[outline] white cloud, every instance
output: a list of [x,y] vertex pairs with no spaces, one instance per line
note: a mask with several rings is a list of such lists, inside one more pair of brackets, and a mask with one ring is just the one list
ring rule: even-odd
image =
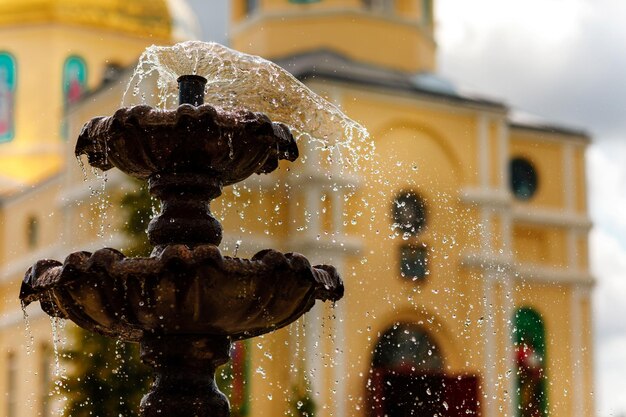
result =
[[626,131],[626,120],[623,116],[626,106],[626,85],[623,81],[626,58],[622,51],[626,41],[626,2],[619,0],[479,0],[468,2],[453,0],[440,0],[438,38],[440,46],[440,69],[443,74],[471,89],[501,98],[517,107],[549,117],[555,121],[588,128],[600,139],[622,137]]

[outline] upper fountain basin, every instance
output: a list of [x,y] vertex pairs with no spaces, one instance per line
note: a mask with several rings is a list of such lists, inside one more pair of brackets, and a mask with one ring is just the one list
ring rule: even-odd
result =
[[285,124],[272,122],[265,114],[242,110],[236,111],[225,111],[207,104],[196,106],[184,104],[173,110],[161,110],[143,105],[118,109],[113,116],[94,118],[84,125],[77,141],[75,152],[77,156],[87,155],[89,164],[105,171],[114,167],[138,179],[147,179],[156,174],[194,173],[207,175],[218,179],[223,186],[242,181],[254,173],[269,173],[277,168],[279,159],[293,161],[298,158],[298,147],[289,129]]

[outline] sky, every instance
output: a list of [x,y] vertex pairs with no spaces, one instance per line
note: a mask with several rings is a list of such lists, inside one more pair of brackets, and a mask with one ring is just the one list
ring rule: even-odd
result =
[[438,0],[436,12],[439,53],[439,72],[463,89],[497,98],[514,108],[544,117],[551,121],[586,130],[593,136],[593,142],[587,154],[589,209],[594,226],[590,234],[590,257],[592,272],[597,280],[593,298],[595,311],[596,403],[599,417],[626,416],[626,274],[626,144],[626,14],[626,0]]
[[[596,403],[599,417],[626,416],[626,319],[626,246],[626,104],[626,0],[436,0],[436,9],[439,73],[452,81],[460,88],[502,101],[513,108],[544,117],[553,122],[584,129],[593,136],[593,142],[587,154],[589,209],[594,226],[590,234],[590,257],[592,272],[597,280],[593,298],[595,311]],[[212,0],[209,7],[205,0],[187,0],[193,8],[211,8],[211,13],[198,13],[207,39],[226,42],[227,0]]]

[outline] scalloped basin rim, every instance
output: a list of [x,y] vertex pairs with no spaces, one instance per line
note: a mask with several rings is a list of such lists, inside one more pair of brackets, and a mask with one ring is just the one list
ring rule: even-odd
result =
[[283,254],[273,250],[263,250],[249,260],[224,256],[215,245],[202,245],[191,249],[184,245],[172,245],[165,248],[159,256],[150,258],[128,258],[115,249],[104,248],[93,253],[79,252],[69,254],[64,263],[48,260],[39,261],[27,271],[19,297],[26,304],[39,300],[45,312],[51,315],[70,319],[82,327],[112,337],[138,342],[145,333],[226,335],[235,340],[257,336],[277,329],[293,322],[312,307],[316,299],[337,301],[342,297],[344,289],[342,281],[334,267],[325,265],[312,266],[304,256],[296,253]]
[[87,155],[89,164],[105,171],[115,167],[136,178],[145,179],[158,172],[207,172],[222,179],[225,185],[240,181],[255,173],[268,173],[277,168],[279,160],[295,161],[299,155],[297,145],[288,127],[281,123],[272,122],[265,114],[248,111],[225,111],[207,104],[196,107],[184,104],[173,110],[162,110],[143,105],[119,109],[111,116],[94,118],[84,125],[78,138],[75,150],[76,156]]

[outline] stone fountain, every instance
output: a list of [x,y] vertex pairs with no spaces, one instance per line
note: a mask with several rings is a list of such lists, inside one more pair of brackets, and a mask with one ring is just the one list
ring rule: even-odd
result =
[[216,387],[214,376],[216,368],[228,361],[232,342],[265,334],[290,324],[312,308],[316,300],[339,300],[343,294],[343,283],[334,267],[326,265],[313,266],[300,254],[263,250],[248,260],[222,255],[218,247],[222,237],[222,226],[211,214],[209,202],[221,194],[222,187],[239,182],[254,174],[270,173],[277,168],[280,160],[294,161],[298,156],[298,148],[289,128],[284,124],[271,121],[266,115],[245,110],[227,111],[203,103],[206,79],[194,74],[179,77],[179,107],[171,110],[160,110],[144,105],[118,109],[113,116],[92,119],[82,129],[75,148],[76,156],[86,155],[90,165],[106,171],[114,167],[133,177],[148,181],[150,192],[162,201],[161,212],[149,223],[148,236],[154,248],[149,258],[128,258],[115,249],[105,248],[92,253],[78,252],[70,254],[63,263],[53,260],[40,260],[26,272],[19,296],[24,305],[37,301],[48,315],[68,319],[88,330],[113,338],[140,343],[142,361],[153,368],[155,377],[151,390],[142,400],[141,411],[143,417],[224,417],[230,415],[228,400]]

